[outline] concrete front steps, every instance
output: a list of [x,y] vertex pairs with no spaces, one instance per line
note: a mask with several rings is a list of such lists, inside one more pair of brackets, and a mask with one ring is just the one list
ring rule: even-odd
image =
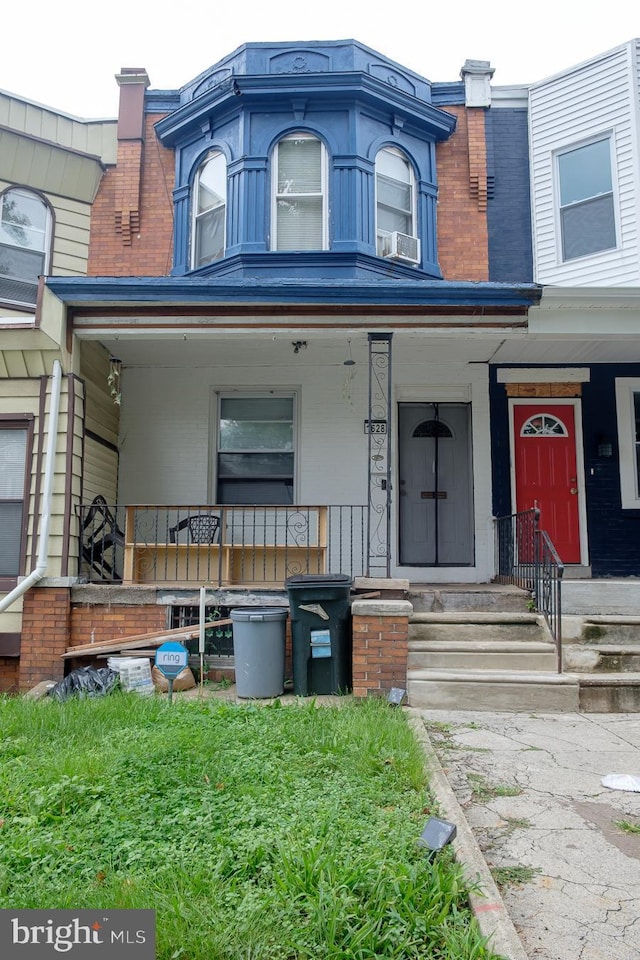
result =
[[563,661],[565,670],[579,675],[580,709],[586,712],[605,712],[609,713],[640,712],[640,615],[590,615],[580,619],[580,631],[567,639],[563,645]]
[[558,675],[555,647],[543,617],[528,612],[529,594],[519,588],[488,584],[410,585],[407,596],[414,608],[409,627],[407,694],[409,703],[417,708],[557,712],[575,711],[615,713],[640,712],[640,580],[620,581],[597,581],[582,579],[563,584],[563,673]]
[[414,707],[428,709],[467,709],[472,710],[562,712],[577,711],[579,706],[579,684],[575,675],[557,673],[556,649],[543,617],[533,613],[471,611],[467,612],[415,613],[410,617],[407,694],[409,703]]

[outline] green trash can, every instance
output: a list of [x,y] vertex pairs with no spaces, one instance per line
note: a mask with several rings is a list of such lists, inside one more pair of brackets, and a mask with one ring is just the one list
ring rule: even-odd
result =
[[284,692],[285,650],[285,635],[288,612],[286,608],[267,607],[263,608],[234,608],[230,612],[233,628],[233,640],[236,688],[237,696],[243,698],[269,698],[279,696]]
[[352,679],[351,661],[352,647],[350,604],[351,577],[343,574],[301,575],[288,577],[284,582],[289,598],[291,627],[293,680],[294,694],[301,696],[347,693],[351,689]]

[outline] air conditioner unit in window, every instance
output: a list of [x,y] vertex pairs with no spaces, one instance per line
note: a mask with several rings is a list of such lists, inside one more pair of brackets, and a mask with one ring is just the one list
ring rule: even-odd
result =
[[418,238],[398,232],[392,232],[384,239],[384,257],[416,264],[420,262],[420,241]]

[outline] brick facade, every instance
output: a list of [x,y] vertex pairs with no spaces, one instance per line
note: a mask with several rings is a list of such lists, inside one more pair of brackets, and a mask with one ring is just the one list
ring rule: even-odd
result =
[[407,688],[408,623],[413,607],[408,601],[372,601],[356,600],[352,605],[352,629],[353,643],[352,666],[352,692],[355,697],[379,696],[394,687]]
[[[146,115],[144,142],[119,144],[118,165],[109,169],[103,178],[92,210],[92,221],[89,251],[88,274],[95,276],[167,276],[171,272],[173,252],[173,219],[174,151],[162,146],[152,126],[160,119],[160,115]],[[138,201],[139,209],[134,212],[133,205]]]
[[487,165],[484,141],[484,111],[457,106],[445,106],[446,111],[458,116],[456,131],[449,140],[437,145],[438,199],[437,227],[438,259],[445,280],[484,281],[489,279],[488,233],[486,212],[487,200]]

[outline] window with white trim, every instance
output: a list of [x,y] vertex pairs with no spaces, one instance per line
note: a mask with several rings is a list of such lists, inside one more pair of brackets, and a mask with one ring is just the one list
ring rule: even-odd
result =
[[225,250],[226,216],[226,181],[227,177],[226,160],[223,154],[215,150],[205,160],[199,169],[194,182],[192,257],[192,268],[197,268],[218,260],[224,256]]
[[39,194],[22,188],[10,188],[2,195],[0,203],[0,300],[18,304],[35,305],[37,298],[38,278],[46,273],[51,243],[51,213],[47,204]]
[[386,239],[392,232],[398,232],[412,237],[417,236],[415,205],[415,180],[412,166],[401,151],[392,147],[385,147],[377,153],[375,164],[376,190],[376,231],[377,255],[384,256],[387,251]]
[[217,482],[216,502],[223,504],[287,504],[293,502],[294,477],[294,428],[295,398],[293,394],[269,392],[262,394],[220,396],[218,405]]
[[16,578],[21,572],[22,540],[24,520],[25,496],[25,476],[28,439],[28,430],[23,424],[15,425],[10,422],[0,422],[0,578]]
[[562,261],[567,261],[613,248],[617,246],[611,155],[611,138],[607,136],[591,143],[558,153],[557,162]]
[[616,378],[615,384],[619,451],[619,463],[622,509],[640,509],[640,378]]
[[276,144],[273,157],[273,233],[271,247],[275,250],[322,250],[328,247],[327,159],[325,147],[319,139],[307,133],[300,132],[286,136]]

